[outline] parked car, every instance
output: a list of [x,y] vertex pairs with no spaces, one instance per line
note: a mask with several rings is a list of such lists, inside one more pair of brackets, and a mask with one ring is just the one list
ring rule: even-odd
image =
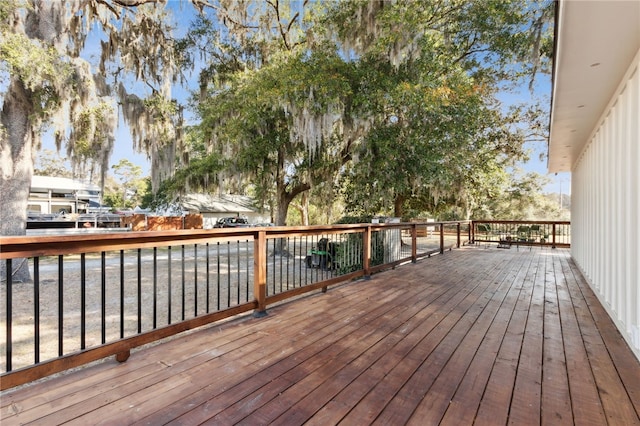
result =
[[246,227],[250,226],[247,219],[242,217],[226,217],[218,219],[218,220],[214,226],[214,228],[227,228],[242,227]]

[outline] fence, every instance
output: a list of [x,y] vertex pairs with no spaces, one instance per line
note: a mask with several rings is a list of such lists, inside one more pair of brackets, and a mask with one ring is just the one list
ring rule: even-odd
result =
[[1,298],[0,315],[4,332],[0,344],[3,355],[1,390],[112,355],[124,362],[133,348],[197,327],[252,310],[257,317],[265,314],[267,306],[318,289],[325,291],[329,285],[345,282],[457,247],[469,241],[472,236],[471,222],[431,222],[424,223],[374,224],[299,227],[277,227],[121,233],[32,237],[3,237],[0,258],[10,272],[26,261],[33,281],[19,283],[14,281],[11,274],[0,285]]
[[571,241],[571,229],[569,221],[509,221],[485,220],[485,221],[472,221],[472,235],[471,240],[474,242],[494,242],[499,243],[499,247],[506,248],[516,245],[533,246],[548,246],[553,248],[560,247],[570,247]]

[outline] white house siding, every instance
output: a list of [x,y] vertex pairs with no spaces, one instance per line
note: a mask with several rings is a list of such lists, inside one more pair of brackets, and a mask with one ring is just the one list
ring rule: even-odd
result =
[[640,359],[640,123],[640,51],[638,51],[628,70],[590,137],[581,155],[574,165],[572,172],[572,255],[595,292],[636,354]]

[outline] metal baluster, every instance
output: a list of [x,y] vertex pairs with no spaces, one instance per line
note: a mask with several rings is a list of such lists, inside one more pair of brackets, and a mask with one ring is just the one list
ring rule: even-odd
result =
[[198,272],[197,249],[197,244],[194,244],[194,316],[197,317],[198,315]]
[[6,259],[6,275],[7,273],[6,282],[7,282],[6,289],[6,372],[12,371],[12,290],[13,284],[12,280],[13,274],[12,263],[12,259]]
[[[280,293],[282,293],[282,267],[282,250],[284,249],[283,244],[284,246],[284,238],[280,240],[280,281]],[[274,252],[273,257],[273,261],[275,264],[276,258],[276,256]]]
[[[86,253],[81,253],[80,265],[81,269],[81,334],[81,350],[86,349]],[[35,262],[38,258],[34,258],[34,271],[37,270]]]
[[153,329],[155,330],[157,327],[157,247],[154,246],[153,249]]
[[276,240],[278,239],[273,239],[273,288],[273,293],[275,296],[276,292],[276,251],[277,245]]
[[240,242],[238,239],[236,243],[237,261],[237,304],[240,304],[240,287],[241,278],[240,257]]
[[120,338],[124,338],[124,313],[125,305],[124,307],[125,302],[124,291],[124,250],[120,250],[120,292]]
[[230,241],[227,241],[227,308],[231,306],[231,274],[230,255]]
[[138,326],[137,330],[138,334],[142,333],[142,273],[142,269],[141,248],[137,248],[137,268],[138,266],[137,273],[137,305],[138,313],[137,318]]
[[101,254],[101,342],[103,345],[106,341],[106,255],[104,251]]
[[63,255],[59,255],[58,258],[58,356],[62,356],[64,352],[63,351],[63,339],[64,333],[63,334],[64,319],[64,282]]
[[40,287],[40,280],[39,261],[39,257],[33,258],[34,264],[34,333],[34,363],[37,364],[40,362]]
[[172,273],[171,262],[171,246],[168,246],[168,250],[167,254],[168,258],[167,265],[168,263],[168,287],[167,291],[168,299],[167,303],[168,305],[168,313],[167,324],[171,325],[172,321]]
[[206,313],[210,313],[210,253],[209,244],[207,241],[206,246]]
[[221,243],[217,242],[217,294],[217,311],[220,311],[221,285],[221,276],[220,255],[220,244]]
[[249,245],[249,240],[245,240],[246,258],[246,298],[245,302],[249,302],[249,290],[250,286],[249,277],[250,266]]
[[[309,252],[308,245],[308,235],[305,235],[305,252],[307,253]],[[306,286],[308,283],[308,277],[309,275],[308,270],[305,270],[305,274],[304,285]]]
[[[293,256],[292,254],[293,260],[292,276],[292,280],[295,284],[295,262],[296,256],[295,258],[296,250],[296,237],[294,237],[293,246]],[[287,289],[288,291],[290,287],[289,284],[289,270],[290,266],[289,264],[289,260],[287,260]]]
[[185,319],[185,245],[181,245],[181,282],[182,280],[181,287],[181,320],[184,321]]

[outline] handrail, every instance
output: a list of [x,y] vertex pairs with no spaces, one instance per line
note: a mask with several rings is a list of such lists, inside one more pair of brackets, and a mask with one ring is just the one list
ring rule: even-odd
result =
[[537,245],[542,246],[550,246],[551,248],[562,247],[570,247],[571,243],[571,221],[551,221],[545,220],[541,221],[531,220],[473,220],[470,228],[471,232],[470,240],[474,243],[481,242],[487,243],[492,242],[499,243],[500,247],[507,247],[513,244],[529,246]]
[[[122,362],[128,358],[133,348],[232,316],[253,311],[255,316],[265,315],[269,305],[318,289],[325,291],[328,286],[371,275],[376,272],[443,252],[469,242],[472,232],[471,221],[449,221],[382,224],[352,224],[327,226],[231,228],[216,229],[46,236],[13,236],[0,238],[0,260],[9,272],[20,262],[27,261],[34,282],[15,283],[10,273],[0,285],[0,321],[4,322],[4,341],[0,341],[4,368],[0,378],[0,391],[112,355]],[[23,352],[33,354],[33,361],[24,360]],[[58,341],[49,341],[47,336],[54,336]]]

